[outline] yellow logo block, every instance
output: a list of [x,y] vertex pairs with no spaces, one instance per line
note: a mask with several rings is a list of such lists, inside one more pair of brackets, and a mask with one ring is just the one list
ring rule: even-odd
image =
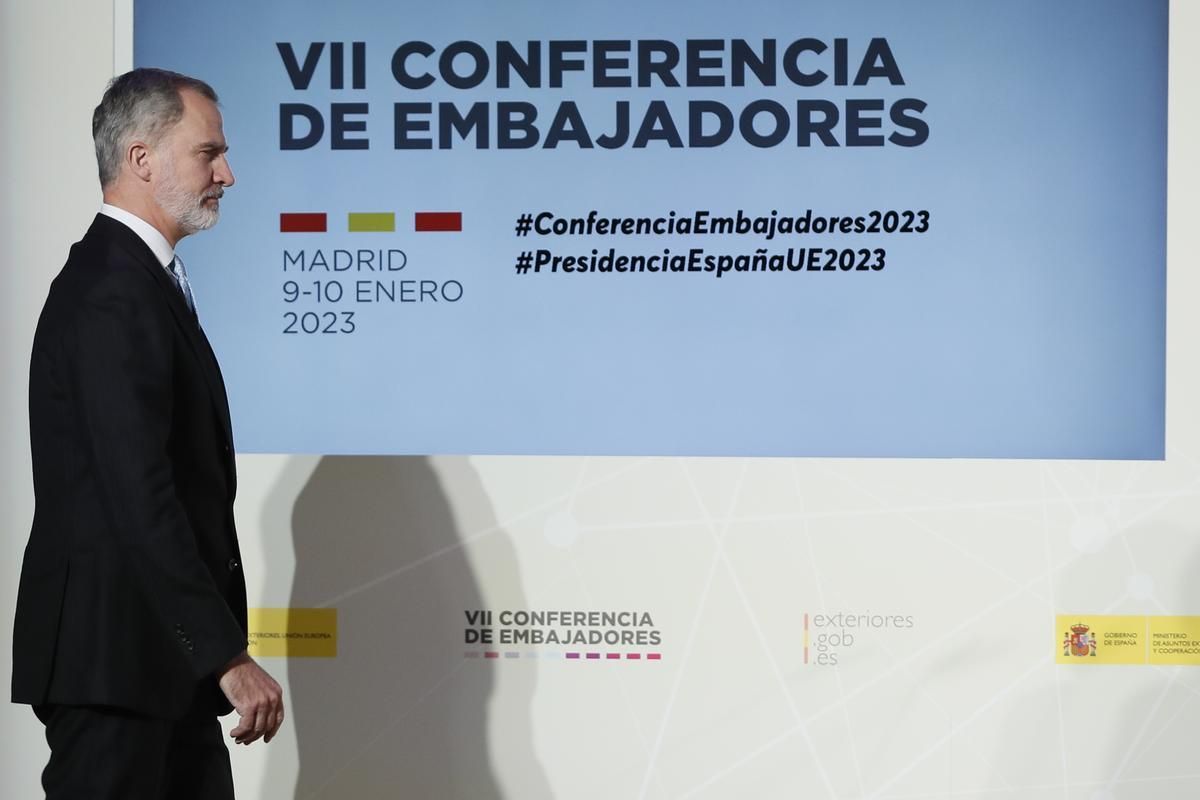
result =
[[1149,619],[1143,616],[1089,615],[1058,615],[1056,619],[1057,631],[1057,664],[1148,664]]
[[249,654],[254,657],[293,657],[332,658],[337,656],[337,610],[330,608],[253,608],[248,610],[249,634]]
[[1200,616],[1157,616],[1150,618],[1150,648],[1149,663],[1159,665],[1200,665]]

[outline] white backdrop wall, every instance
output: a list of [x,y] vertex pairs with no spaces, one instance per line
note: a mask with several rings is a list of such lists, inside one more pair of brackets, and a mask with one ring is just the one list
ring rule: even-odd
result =
[[[1182,0],[1171,5],[1167,459],[1163,462],[889,461],[738,459],[240,457],[239,522],[253,606],[338,609],[337,659],[262,659],[288,690],[290,722],[276,743],[237,749],[234,766],[241,796],[266,798],[431,797],[498,798],[857,797],[1183,798],[1200,796],[1194,749],[1200,733],[1200,667],[1056,665],[1056,615],[1200,615],[1200,322],[1197,318],[1197,142],[1200,8]],[[25,404],[27,360],[34,325],[47,285],[100,203],[89,133],[90,114],[109,76],[131,66],[129,4],[3,1],[0,24],[4,116],[0,126],[3,369],[0,492],[7,528],[0,562],[1,630],[8,641],[20,558],[32,513]],[[568,661],[547,649],[521,648],[517,658],[464,658],[465,610],[606,610],[648,612],[662,638],[660,661]],[[26,708],[3,706],[0,786],[7,797],[34,797],[46,752],[39,726]],[[852,629],[853,642],[826,649],[838,666],[818,665],[818,638],[818,613],[902,617],[912,625]],[[219,55],[222,20],[213,19],[214,52]],[[805,663],[805,614],[812,626]]]

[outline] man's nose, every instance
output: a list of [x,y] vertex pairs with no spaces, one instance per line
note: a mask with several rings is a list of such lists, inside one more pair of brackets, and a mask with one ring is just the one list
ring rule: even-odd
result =
[[225,187],[231,186],[236,182],[230,165],[226,156],[222,155],[215,166],[214,173],[214,178],[215,182]]

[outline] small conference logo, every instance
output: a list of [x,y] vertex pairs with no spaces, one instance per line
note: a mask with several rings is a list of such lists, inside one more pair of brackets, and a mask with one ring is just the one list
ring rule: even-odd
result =
[[1064,656],[1075,657],[1096,657],[1098,644],[1096,635],[1092,632],[1090,626],[1083,622],[1075,622],[1065,634],[1062,643]]
[[661,661],[663,637],[650,612],[643,610],[608,610],[464,609],[463,643],[468,647],[463,654],[465,658],[486,660],[561,659],[570,662],[636,662]]

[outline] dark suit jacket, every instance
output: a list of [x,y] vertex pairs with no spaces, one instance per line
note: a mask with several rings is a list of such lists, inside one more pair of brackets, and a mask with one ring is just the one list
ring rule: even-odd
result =
[[99,214],[53,283],[35,334],[30,373],[30,424],[36,509],[21,573],[15,620],[12,694],[14,702],[114,706],[157,717],[177,718],[200,705],[222,714],[230,709],[216,686],[214,672],[246,647],[246,596],[233,515],[235,477],[231,430],[225,390],[214,355],[176,285],[141,239],[122,223]]

